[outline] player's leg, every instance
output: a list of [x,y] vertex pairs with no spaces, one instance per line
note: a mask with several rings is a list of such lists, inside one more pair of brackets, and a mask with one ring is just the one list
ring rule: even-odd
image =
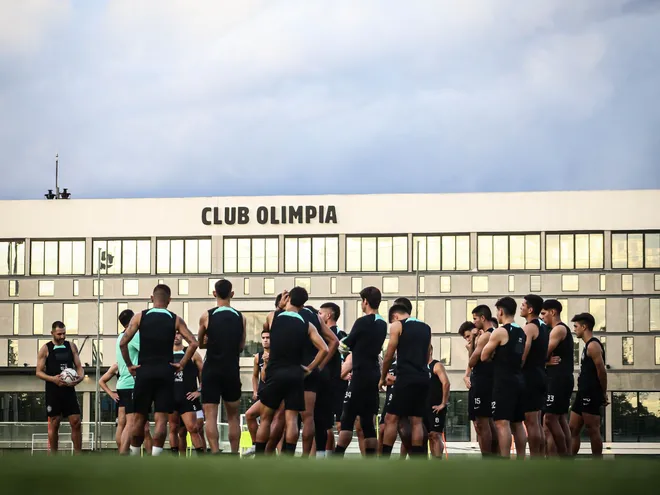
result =
[[256,435],[258,427],[258,420],[261,408],[261,404],[260,400],[258,400],[246,411],[245,416],[246,421],[248,430],[250,434],[253,445],[256,441]]
[[382,454],[383,436],[385,429],[385,414],[381,414],[379,418],[378,444],[378,445],[377,451],[380,456]]
[[590,414],[592,413],[583,412],[582,416],[585,428],[590,439],[592,453],[593,457],[600,458],[602,457],[603,443],[600,430],[601,420],[600,415]]
[[228,428],[228,437],[230,444],[232,454],[239,454],[240,430],[240,400],[236,400],[234,401],[223,401],[223,402],[227,416]]
[[71,391],[66,398],[62,406],[62,415],[68,419],[71,429],[71,437],[75,454],[80,454],[82,451],[82,432],[81,413],[77,397],[74,390],[70,389]]
[[502,457],[510,457],[512,436],[510,421],[504,419],[500,420],[496,419],[494,421],[497,433],[499,449],[499,455]]
[[542,440],[540,418],[540,410],[532,410],[534,411],[525,412],[524,417],[524,423],[527,434],[527,438],[529,443],[530,455],[534,457],[541,456],[542,454]]
[[316,391],[304,390],[304,411],[301,412],[303,424],[302,433],[302,437],[303,457],[307,457],[310,454],[315,435],[314,415],[314,411],[316,399]]
[[578,390],[571,409],[569,426],[571,435],[571,454],[576,456],[579,451],[581,442],[580,437],[583,425],[584,425],[583,414],[583,400],[582,393]]
[[50,449],[49,454],[57,454],[59,446],[59,430],[61,419],[61,415],[54,415],[50,416],[51,412],[49,411],[48,435],[49,449]]
[[262,404],[260,415],[260,421],[255,439],[255,455],[263,455],[266,451],[266,446],[269,440],[271,429],[271,425],[275,412],[275,410]]
[[284,402],[281,402],[274,414],[270,428],[270,435],[266,449],[266,453],[272,453],[278,450],[281,452],[284,440],[285,421],[284,408]]
[[511,429],[513,436],[516,450],[516,454],[517,458],[523,460],[526,454],[527,444],[527,434],[525,428],[524,422],[522,421],[516,421],[511,423]]
[[198,428],[196,411],[190,410],[185,412],[181,415],[183,422],[187,431],[190,435],[193,446],[198,454],[204,454],[203,442],[202,442]]
[[169,428],[169,437],[170,449],[173,455],[178,455],[179,451],[179,439],[178,432],[180,424],[181,418],[177,410],[168,416]]
[[553,450],[555,450],[558,455],[563,456],[567,455],[568,451],[568,445],[565,437],[564,436],[564,431],[560,423],[560,415],[548,412],[544,416],[545,424],[549,433],[549,437]]
[[179,455],[185,456],[187,448],[187,435],[188,433],[182,418],[181,417],[177,430],[177,438],[178,446],[179,450],[178,451]]
[[[385,414],[384,427],[382,434],[382,449],[381,447],[382,456],[386,457],[390,457],[397,435],[397,429],[399,418],[396,414],[389,412]],[[362,417],[360,417],[361,421]]]
[[560,426],[561,426],[566,443],[567,451],[567,455],[571,455],[572,449],[572,437],[567,414],[560,414],[559,417]]
[[117,413],[117,424],[115,438],[116,444],[119,452],[121,452],[122,442],[122,435],[127,425],[126,422],[125,406],[118,406]]
[[[124,417],[125,421],[125,425],[120,439],[119,452],[122,455],[130,453],[130,444],[131,434],[133,426],[134,417],[134,413],[132,412],[130,414],[125,412]],[[125,407],[123,408],[125,411],[129,408]],[[132,406],[130,410],[132,410]]]
[[361,424],[361,421],[358,416],[355,422],[354,426],[356,435],[358,439],[358,444],[359,450],[362,456],[366,456],[366,445],[364,431]]
[[412,426],[408,417],[400,417],[398,424],[398,433],[401,441],[400,452],[400,458],[405,459],[412,454]]
[[155,422],[153,440],[152,455],[157,456],[161,454],[163,449],[164,444],[167,437],[167,430],[169,413],[157,411],[154,414],[154,424]]
[[145,434],[145,430],[146,414],[141,412],[140,411],[139,407],[134,414],[130,445],[130,451],[131,455],[140,455],[140,448],[144,441]]
[[489,456],[492,452],[492,448],[493,438],[491,429],[491,425],[492,421],[490,417],[476,417],[474,424],[475,424],[476,429],[481,452],[483,456]]
[[360,422],[364,436],[364,456],[375,456],[377,450],[378,444],[375,426],[375,413],[371,412],[365,412],[364,414],[360,414]]
[[353,408],[350,401],[345,403],[343,412],[341,418],[340,430],[335,448],[335,454],[338,456],[343,457],[347,448],[350,444],[352,440],[354,427],[357,428],[356,419],[357,414]]
[[215,454],[219,452],[219,434],[217,425],[218,413],[218,403],[214,403],[206,402],[206,398],[205,396],[203,407],[204,414],[206,419],[205,424],[205,431],[209,446],[211,450],[211,453]]
[[153,447],[153,438],[151,434],[151,424],[148,418],[145,419],[143,430],[143,447],[145,452],[149,455],[151,454]]
[[203,409],[200,408],[196,413],[197,419],[197,426],[198,430],[202,443],[205,453],[207,449],[206,439],[204,434],[205,430],[205,420],[204,416]]
[[294,456],[299,435],[298,420],[298,410],[293,410],[285,409],[285,421],[286,425],[285,438],[285,442],[282,451],[282,455]]

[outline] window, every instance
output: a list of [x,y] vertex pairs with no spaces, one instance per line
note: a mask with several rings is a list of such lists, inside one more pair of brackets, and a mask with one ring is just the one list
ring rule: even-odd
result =
[[149,301],[151,302],[148,302],[147,307],[147,309],[151,309],[155,307],[154,306],[153,302]]
[[571,291],[579,291],[579,275],[572,275],[562,274],[562,291],[566,292]]
[[425,279],[424,275],[419,277],[418,290],[420,293],[424,293],[425,291]]
[[360,277],[352,277],[351,280],[351,292],[354,294],[359,294],[359,293],[362,289],[362,278]]
[[530,278],[530,290],[533,292],[539,292],[542,290],[541,281],[541,276],[539,275],[531,275]]
[[276,273],[279,269],[279,243],[278,238],[224,238],[223,266],[225,273]]
[[472,312],[472,311],[477,305],[477,300],[475,299],[469,299],[467,300],[466,301],[466,321],[473,321]]
[[660,233],[612,233],[612,268],[617,269],[660,268]]
[[599,277],[599,290],[601,291],[605,291],[606,289],[606,276],[605,274],[601,274]]
[[[412,301],[413,312],[412,316],[424,322],[425,316],[425,301],[421,300],[416,301],[418,302]],[[387,311],[382,315],[387,317]]]
[[634,337],[622,337],[622,365],[634,365]]
[[346,238],[346,271],[350,272],[387,271],[406,271],[408,268],[408,240],[407,236],[379,237],[349,237]]
[[156,242],[156,273],[160,274],[207,273],[211,272],[211,239],[198,239],[158,239]]
[[513,275],[509,275],[508,278],[508,291],[510,292],[514,292],[515,290],[515,276]]
[[654,277],[654,290],[659,291],[660,291],[660,274],[655,274]]
[[612,392],[612,441],[617,442],[660,442],[660,392]]
[[604,256],[604,236],[601,232],[591,234],[546,234],[546,269],[550,270],[559,269],[602,269]]
[[449,299],[445,300],[445,332],[447,333],[451,333],[452,331],[452,322],[451,305],[451,301],[452,300]]
[[67,334],[78,334],[78,303],[64,303],[63,306],[63,320],[62,320],[65,325]]
[[40,297],[47,296],[54,296],[54,281],[46,281],[42,280],[38,282],[38,294]]
[[30,262],[32,275],[85,275],[85,240],[78,241],[31,241],[31,253]]
[[275,282],[274,278],[264,278],[264,280],[263,291],[265,295],[273,295],[275,292]]
[[18,280],[10,280],[9,283],[8,289],[9,293],[9,297],[17,297],[19,294],[19,284]]
[[383,293],[394,293],[392,294],[398,293],[399,289],[399,281],[398,277],[383,277],[382,282]]
[[339,268],[339,237],[286,237],[284,241],[285,243],[285,272],[337,272]]
[[158,279],[158,283],[159,285],[163,285],[165,283],[164,279]]
[[634,314],[633,299],[627,299],[627,331],[633,331],[634,323]]
[[100,295],[104,297],[104,280],[100,280],[96,279],[97,280],[93,280],[93,296],[99,297],[99,285],[100,287]]
[[337,278],[335,277],[331,277],[330,280],[330,293],[332,294],[336,294],[337,292]]
[[79,280],[73,280],[73,296],[79,296]]
[[104,304],[105,303],[101,302],[98,307],[98,313],[97,324],[99,328],[99,333],[103,335],[104,329]]
[[101,266],[101,272],[111,274],[149,274],[151,271],[151,241],[148,239],[139,240],[133,239],[125,240],[93,240],[92,256],[93,260],[92,271],[94,274],[98,273],[99,261],[99,249],[106,254],[101,257],[101,264],[109,266]]
[[472,292],[479,293],[488,292],[488,276],[472,276]]
[[12,305],[13,307],[13,335],[17,335],[19,334],[20,326],[20,311],[19,304],[16,303]]
[[607,337],[603,336],[599,339],[602,345],[603,349],[604,356],[607,356]]
[[294,286],[297,286],[305,288],[307,290],[308,294],[311,294],[311,278],[307,277],[302,277],[298,278],[294,278]]
[[8,341],[8,366],[19,366],[18,342],[18,340],[13,339]]
[[92,366],[96,366],[97,362],[102,365],[103,363],[103,345],[104,343],[102,338],[99,342],[95,337],[92,341]]
[[208,279],[208,294],[212,296],[215,289],[215,283],[219,280],[217,279]]
[[250,293],[250,279],[248,278],[244,278],[243,281],[243,291],[244,295],[249,295]]
[[125,279],[123,282],[123,296],[137,296],[139,293],[139,279]]
[[447,441],[464,442],[470,442],[471,425],[468,416],[468,392],[456,391],[452,391],[450,395],[449,402],[447,409],[445,428],[445,436]]
[[187,296],[189,293],[189,280],[187,279],[179,279],[178,282],[178,294],[181,296]]
[[589,299],[589,312],[593,316],[595,320],[595,324],[594,331],[606,331],[606,299]]
[[660,337],[655,337],[655,363],[656,365],[660,365]]
[[443,293],[447,293],[451,292],[451,277],[449,276],[441,276],[440,279],[440,292]]
[[44,331],[43,310],[43,304],[35,303],[33,306],[33,335],[43,335]]
[[525,270],[540,269],[540,234],[519,234],[515,235],[478,235],[478,256],[477,261],[479,270]]
[[183,320],[187,322],[188,320],[189,322],[189,302],[183,302]]
[[[566,316],[563,317],[567,317],[568,315],[572,315],[569,310],[568,307],[568,299],[556,298],[556,299],[562,306],[562,314]],[[572,327],[570,323],[567,324],[572,331]],[[574,335],[574,339],[577,338]],[[566,318],[569,319],[570,321],[570,318]]]
[[652,331],[656,331],[660,330],[660,298],[650,298],[649,317],[650,315],[649,329]]
[[451,366],[451,337],[440,337],[440,357],[439,361],[446,366]]
[[[117,302],[117,318],[124,310],[128,309],[128,303],[123,302],[119,302],[118,304]],[[117,333],[120,334],[124,329],[124,328],[119,320],[117,320]]]
[[573,354],[574,366],[575,367],[580,365],[580,341],[574,334],[574,350]]
[[11,275],[25,275],[25,240],[6,241],[2,241],[0,241],[0,276]]
[[470,269],[470,248],[469,235],[445,235],[441,236],[413,236],[413,270],[417,270],[417,265],[418,247],[419,249],[419,271],[449,271],[464,270],[466,271]]
[[632,274],[623,274],[622,277],[622,290],[625,291],[632,291],[633,289],[633,278]]

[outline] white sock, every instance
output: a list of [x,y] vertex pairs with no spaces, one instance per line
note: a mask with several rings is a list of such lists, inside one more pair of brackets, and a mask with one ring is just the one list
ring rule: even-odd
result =
[[133,456],[140,456],[141,452],[141,447],[135,447],[131,445],[130,448],[130,455]]
[[326,451],[317,451],[316,454],[316,458],[325,458],[326,456]]
[[154,446],[152,448],[152,456],[156,456],[160,455],[163,451],[163,448]]

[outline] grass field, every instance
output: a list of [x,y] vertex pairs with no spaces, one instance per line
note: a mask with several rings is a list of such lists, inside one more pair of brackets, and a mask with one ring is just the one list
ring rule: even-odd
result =
[[631,492],[658,493],[660,485],[660,461],[635,459],[594,461],[589,459],[558,461],[447,460],[439,461],[358,460],[236,459],[223,456],[199,458],[173,458],[166,455],[156,458],[120,458],[113,455],[72,457],[21,456],[3,456],[0,466],[2,492],[8,494],[67,494],[187,494],[276,494],[337,495],[368,494],[427,495],[451,491],[455,494],[559,495],[574,494],[626,494]]

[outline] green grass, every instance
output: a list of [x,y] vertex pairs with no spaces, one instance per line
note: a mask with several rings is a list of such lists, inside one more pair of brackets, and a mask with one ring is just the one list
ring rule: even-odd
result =
[[472,493],[483,495],[503,494],[514,495],[621,494],[640,491],[644,494],[657,492],[660,481],[660,461],[635,459],[595,461],[590,459],[553,461],[457,460],[429,461],[367,460],[237,459],[224,457],[184,458],[175,459],[167,455],[157,458],[121,458],[111,455],[72,457],[20,456],[2,456],[0,472],[3,493],[32,495],[41,494],[114,494],[207,494],[224,493],[230,495],[250,494],[361,495],[420,495],[449,493],[457,495]]

